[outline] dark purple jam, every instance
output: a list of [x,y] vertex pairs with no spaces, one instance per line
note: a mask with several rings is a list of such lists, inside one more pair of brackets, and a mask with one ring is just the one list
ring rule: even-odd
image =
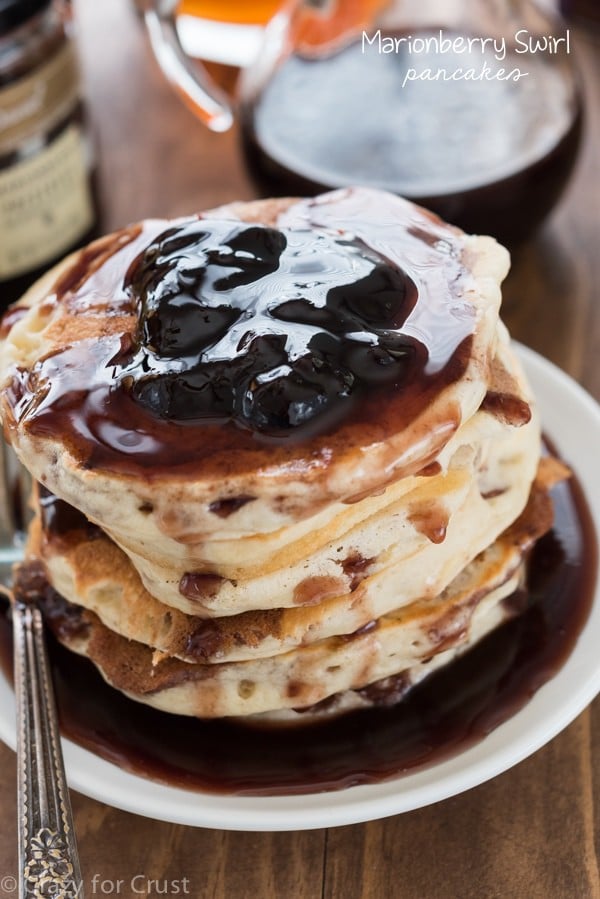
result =
[[[195,218],[176,222],[150,221],[112,236],[87,249],[57,283],[47,303],[60,303],[80,340],[70,340],[26,371],[16,371],[6,394],[16,423],[36,436],[59,441],[83,466],[152,479],[167,471],[172,476],[230,477],[266,466],[325,471],[330,462],[359,447],[383,444],[392,435],[401,435],[450,384],[461,378],[469,361],[477,314],[471,297],[474,282],[462,259],[463,246],[455,231],[430,214],[386,193],[353,189],[293,203],[278,213],[272,227],[224,219]],[[459,411],[450,399],[438,408],[434,429],[440,441],[447,440],[460,421]]]
[[158,417],[179,422],[233,422],[250,430],[277,435],[300,427],[338,408],[342,414],[350,409],[351,400],[370,388],[385,384],[398,389],[424,367],[428,354],[422,343],[400,331],[417,300],[417,288],[407,274],[359,241],[306,230],[283,230],[228,221],[205,221],[195,219],[162,232],[132,264],[124,281],[140,312],[132,361],[120,358],[122,382],[136,400]]

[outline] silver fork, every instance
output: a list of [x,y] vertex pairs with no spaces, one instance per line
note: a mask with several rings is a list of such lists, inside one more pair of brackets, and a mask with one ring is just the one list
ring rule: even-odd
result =
[[19,898],[50,896],[79,899],[84,895],[68,788],[66,782],[55,703],[45,643],[42,615],[33,597],[15,598],[9,586],[12,582],[12,566],[23,559],[23,534],[19,532],[15,514],[16,502],[25,510],[29,486],[27,476],[0,436],[0,589],[11,601],[14,642],[14,675],[16,707],[18,818]]

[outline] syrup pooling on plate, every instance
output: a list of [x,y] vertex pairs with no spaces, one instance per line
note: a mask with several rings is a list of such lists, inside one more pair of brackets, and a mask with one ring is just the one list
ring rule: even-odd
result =
[[401,327],[417,301],[416,284],[398,267],[391,264],[357,240],[305,230],[284,230],[232,222],[194,220],[162,233],[132,265],[124,282],[140,306],[136,352],[126,370],[134,398],[161,418],[178,421],[232,421],[251,430],[278,435],[303,426],[330,411],[347,406],[368,387],[387,385],[399,389],[423,367],[428,355],[422,343],[402,333]]
[[[167,714],[134,702],[108,685],[89,661],[49,641],[62,734],[127,771],[181,788],[244,795],[284,795],[342,789],[357,784],[373,783],[441,762],[471,747],[524,706],[541,686],[556,674],[568,658],[587,619],[593,600],[598,568],[597,539],[591,515],[579,482],[575,478],[552,489],[556,517],[552,530],[533,546],[528,565],[528,585],[503,601],[517,616],[495,630],[469,651],[407,692],[402,673],[363,690],[375,707],[315,723],[280,728],[230,719],[204,720]],[[43,591],[46,617],[74,634],[86,626],[83,610],[69,605],[44,583],[44,577],[32,586]],[[0,667],[8,681],[12,680],[11,624],[6,616],[0,614]]]
[[[462,259],[463,244],[456,230],[399,199],[372,191],[348,190],[293,204],[274,218],[274,227],[210,218],[149,222],[121,234],[99,255],[80,257],[55,285],[53,300],[72,318],[75,337],[36,362],[30,370],[18,370],[5,394],[13,417],[34,435],[60,440],[82,466],[151,477],[167,470],[182,475],[200,470],[206,477],[286,464],[301,464],[305,470],[323,470],[353,448],[382,443],[405,429],[448,386],[464,375],[477,322],[473,279]],[[449,401],[435,418],[432,442],[441,447],[460,423],[460,410]],[[79,322],[98,314],[98,336],[79,335]]]

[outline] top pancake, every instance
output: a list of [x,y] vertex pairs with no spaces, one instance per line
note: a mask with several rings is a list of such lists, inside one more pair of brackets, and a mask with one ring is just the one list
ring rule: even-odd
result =
[[140,300],[125,289],[124,281],[145,248],[175,222],[149,221],[106,237],[68,259],[36,284],[5,319],[0,356],[1,381],[0,410],[8,438],[32,476],[103,527],[137,534],[149,543],[163,536],[184,543],[274,531],[310,517],[332,502],[351,502],[421,470],[436,458],[461,424],[475,414],[486,394],[497,341],[500,283],[508,268],[508,253],[490,238],[470,237],[410,203],[376,190],[337,191],[310,201],[281,200],[230,205],[200,216],[207,224],[242,221],[286,229],[288,236],[315,234],[315,240],[343,239],[364,245],[403,270],[416,286],[418,298],[399,330],[405,339],[425,345],[428,354],[421,375],[399,385],[392,383],[368,391],[369,401],[352,407],[352,415],[336,416],[298,438],[279,439],[230,423],[195,423],[165,420],[111,383],[112,373],[139,337]]

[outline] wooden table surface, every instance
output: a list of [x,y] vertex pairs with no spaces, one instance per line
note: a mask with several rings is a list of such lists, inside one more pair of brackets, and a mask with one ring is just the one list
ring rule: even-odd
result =
[[[361,897],[400,899],[583,899],[600,896],[598,857],[600,841],[600,704],[599,700],[549,745],[505,774],[462,795],[414,812],[367,824],[306,832],[271,834],[224,832],[170,825],[127,814],[74,793],[73,803],[87,895],[134,896],[133,875],[158,882],[144,891],[149,895],[185,894],[200,897],[308,899],[357,899]],[[148,216],[176,215],[255,195],[239,156],[236,134],[210,135],[173,96],[153,64],[139,23],[126,0],[81,0],[76,4],[91,113],[97,130],[105,230]],[[568,194],[537,241],[520,251],[506,285],[504,315],[514,335],[560,365],[599,398],[600,394],[600,176],[600,38],[579,32],[578,52],[585,78],[588,116],[584,152]],[[11,877],[16,875],[15,761],[12,752],[0,744],[0,896],[13,897]]]

